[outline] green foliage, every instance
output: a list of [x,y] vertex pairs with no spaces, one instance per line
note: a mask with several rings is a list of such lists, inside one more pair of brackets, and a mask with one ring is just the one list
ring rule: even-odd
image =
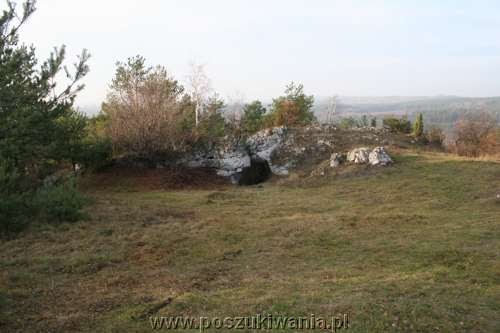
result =
[[13,166],[13,163],[5,160],[0,160],[0,236],[4,237],[8,237],[22,230],[30,221],[33,212],[29,206],[31,193],[26,189],[29,189],[29,185],[26,179],[22,179],[17,171]]
[[107,165],[110,161],[112,154],[112,148],[111,141],[107,138],[85,138],[81,143],[81,149],[79,155],[76,156],[76,161],[80,164],[86,169],[98,169],[103,167]]
[[201,139],[205,142],[213,142],[225,135],[226,121],[222,113],[222,109],[224,108],[224,101],[216,94],[207,101],[204,112],[201,116],[200,122],[196,130]]
[[432,126],[429,130],[425,132],[425,137],[428,144],[434,146],[438,147],[442,147],[446,137],[442,129],[438,127],[434,126]]
[[[0,16],[0,164],[1,173],[0,177],[2,200],[0,211],[2,233],[9,233],[19,230],[30,220],[32,207],[30,200],[44,178],[53,172],[61,163],[73,160],[78,150],[79,141],[83,136],[85,124],[84,118],[73,110],[72,105],[77,94],[84,86],[77,83],[88,73],[87,61],[89,56],[86,50],[82,52],[72,74],[63,65],[65,54],[65,47],[56,48],[47,60],[38,66],[34,48],[19,43],[19,30],[35,10],[35,1],[28,0],[23,5],[23,13],[16,12],[14,4],[8,0],[8,7]],[[55,83],[57,74],[64,68],[69,82],[65,88],[59,90]]]
[[378,127],[377,126],[377,118],[375,117],[374,116],[371,120],[370,126],[374,128]]
[[312,111],[312,107],[314,102],[314,97],[311,95],[309,96],[304,93],[304,88],[302,84],[296,84],[292,82],[285,88],[285,95],[274,99],[272,104],[271,111],[266,117],[265,122],[266,125],[279,126],[304,126],[312,123],[316,119]]
[[263,127],[264,115],[266,113],[266,109],[259,100],[253,102],[244,106],[243,111],[244,112],[241,121],[241,125],[243,132],[248,134],[252,134],[258,131]]
[[340,128],[345,129],[349,129],[353,128],[358,127],[358,121],[353,117],[342,117],[339,124]]
[[41,186],[36,193],[34,199],[34,205],[38,214],[39,220],[50,223],[73,222],[77,221],[83,217],[81,210],[87,202],[86,198],[78,192],[75,179],[73,177],[68,179],[62,179],[54,184]]
[[383,125],[384,127],[392,132],[407,133],[406,134],[411,132],[412,128],[411,123],[404,115],[402,118],[388,117],[383,119]]
[[107,118],[102,112],[97,115],[89,118],[84,117],[84,136],[79,138],[73,146],[74,152],[71,159],[75,167],[77,163],[87,169],[98,169],[107,165],[112,157],[112,147],[110,138],[107,135],[105,129]]
[[368,127],[369,125],[368,117],[366,115],[362,115],[360,121],[359,120],[360,127]]
[[419,113],[413,127],[413,135],[418,138],[422,137],[424,132],[424,128],[423,117],[422,113]]

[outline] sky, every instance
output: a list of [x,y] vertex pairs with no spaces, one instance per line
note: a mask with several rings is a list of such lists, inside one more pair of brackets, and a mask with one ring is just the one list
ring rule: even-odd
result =
[[39,59],[44,60],[55,46],[66,45],[69,65],[85,47],[92,55],[89,62],[90,72],[84,81],[86,87],[77,100],[79,106],[99,105],[104,100],[116,68],[115,64],[137,54],[144,56],[150,65],[163,64],[176,79],[185,83],[190,62],[204,64],[214,90],[227,100],[268,100],[281,94],[286,84],[292,81],[304,83],[306,93],[322,96],[411,96],[452,95],[476,97],[500,95],[500,1],[435,1],[425,0],[417,1],[247,0],[38,0],[36,12],[22,30],[21,37],[24,42],[35,45]]

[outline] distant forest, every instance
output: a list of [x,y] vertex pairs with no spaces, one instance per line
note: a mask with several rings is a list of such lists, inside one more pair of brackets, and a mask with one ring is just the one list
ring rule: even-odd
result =
[[[442,97],[417,97],[413,98],[395,97],[373,98],[363,98],[341,97],[337,99],[336,114],[337,117],[360,117],[364,115],[372,116],[380,118],[391,115],[407,115],[409,119],[415,119],[418,113],[423,113],[425,123],[439,126],[445,129],[450,129],[457,120],[465,114],[473,112],[486,112],[492,114],[500,125],[500,97],[476,98],[470,98],[447,96]],[[331,98],[317,98],[314,109],[316,115],[320,121],[325,121],[331,108]]]

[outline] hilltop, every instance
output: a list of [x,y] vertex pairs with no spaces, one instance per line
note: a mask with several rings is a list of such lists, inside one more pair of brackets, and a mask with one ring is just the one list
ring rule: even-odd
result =
[[352,332],[381,331],[465,331],[488,332],[498,327],[499,291],[499,268],[500,206],[493,197],[500,187],[500,161],[465,159],[443,153],[425,151],[402,141],[394,141],[386,146],[395,163],[389,167],[349,165],[320,174],[312,172],[314,168],[304,168],[255,186],[241,187],[222,181],[215,184],[193,182],[189,187],[155,186],[171,170],[159,169],[133,174],[104,173],[87,176],[83,189],[94,201],[86,210],[87,220],[58,226],[34,225],[17,239],[0,243],[0,261],[2,286],[0,327],[8,331],[97,331],[118,330],[144,332],[150,330],[149,316],[237,316],[267,313],[294,315],[348,313]]

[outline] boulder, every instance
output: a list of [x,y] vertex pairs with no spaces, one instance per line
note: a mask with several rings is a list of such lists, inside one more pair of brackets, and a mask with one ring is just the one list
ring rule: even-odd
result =
[[363,147],[361,148],[357,148],[352,150],[348,152],[347,157],[347,161],[352,163],[359,164],[365,164],[369,162],[369,158],[370,150],[367,148]]
[[342,154],[337,153],[333,153],[330,158],[330,167],[335,168],[339,166],[343,161],[343,157]]
[[387,153],[383,147],[376,147],[370,152],[368,157],[369,163],[370,165],[379,166],[386,166],[393,163],[393,161]]

